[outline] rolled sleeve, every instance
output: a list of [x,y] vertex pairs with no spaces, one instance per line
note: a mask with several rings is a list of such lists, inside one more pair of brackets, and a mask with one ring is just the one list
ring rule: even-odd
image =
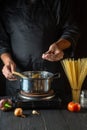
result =
[[61,38],[65,39],[69,41],[70,41],[71,44],[74,48],[76,46],[76,42],[77,43],[80,36],[79,30],[77,26],[73,25],[72,26],[70,25],[71,26],[67,26],[64,28],[63,35],[62,33]]

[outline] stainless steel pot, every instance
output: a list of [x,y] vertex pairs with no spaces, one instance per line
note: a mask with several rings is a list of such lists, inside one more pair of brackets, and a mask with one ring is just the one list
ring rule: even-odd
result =
[[51,83],[54,78],[59,78],[60,76],[60,74],[59,73],[55,74],[45,71],[28,71],[21,73],[27,77],[28,78],[21,78],[20,81],[20,90],[21,90],[27,93],[47,93],[51,88]]

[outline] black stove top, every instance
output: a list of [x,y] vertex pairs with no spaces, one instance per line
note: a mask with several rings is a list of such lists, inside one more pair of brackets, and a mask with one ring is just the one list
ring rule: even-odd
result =
[[14,98],[12,99],[15,105],[15,107],[20,107],[24,109],[58,109],[65,108],[67,103],[65,103],[67,102],[63,100],[59,97],[57,96],[59,95],[54,94],[56,95],[49,99],[35,100],[33,100],[21,98],[17,95],[16,97],[12,97]]

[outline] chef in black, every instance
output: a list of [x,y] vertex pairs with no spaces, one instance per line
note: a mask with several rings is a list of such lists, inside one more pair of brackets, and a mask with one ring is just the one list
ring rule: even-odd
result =
[[[77,42],[79,34],[78,33],[78,29],[72,17],[71,10],[71,0],[6,0],[2,1],[2,0],[0,2],[0,33],[0,56],[3,63],[3,67],[2,72],[4,76],[5,76],[7,80],[6,82],[7,86],[6,87],[6,91],[7,95],[13,95],[19,87],[20,86],[17,80],[15,80],[15,76],[11,73],[16,70],[20,72],[34,70],[46,70],[53,73],[56,73],[61,71],[61,66],[59,62],[65,55],[69,56],[73,56],[73,52],[75,45]],[[53,87],[56,91],[55,87],[59,91],[57,84],[55,83]],[[59,83],[59,78],[58,81]]]

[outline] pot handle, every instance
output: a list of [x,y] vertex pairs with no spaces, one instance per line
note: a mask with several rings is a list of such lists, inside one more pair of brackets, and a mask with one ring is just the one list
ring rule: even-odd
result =
[[59,73],[55,73],[52,77],[52,79],[57,79],[61,77],[61,74]]

